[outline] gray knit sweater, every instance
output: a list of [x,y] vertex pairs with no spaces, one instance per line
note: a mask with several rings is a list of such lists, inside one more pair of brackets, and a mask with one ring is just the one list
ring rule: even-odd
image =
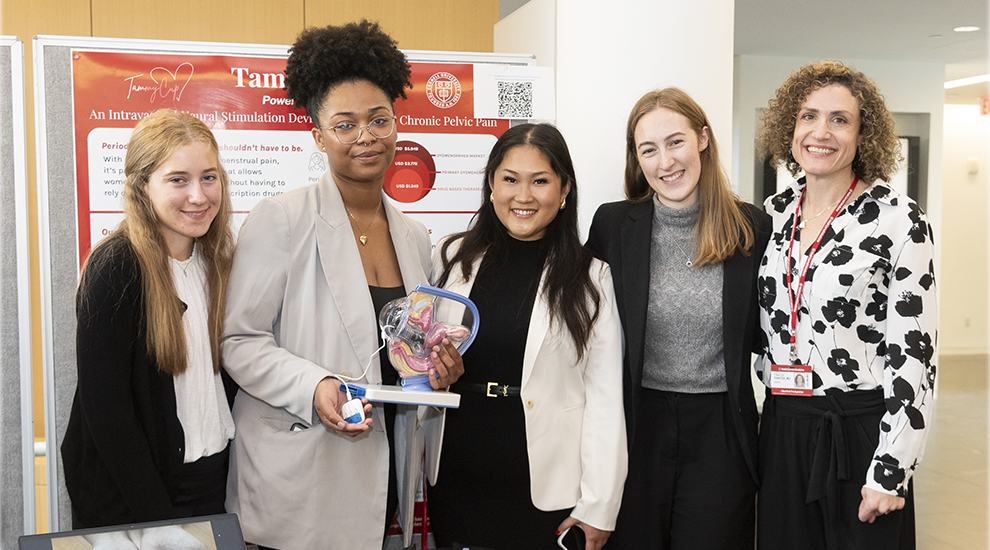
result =
[[651,389],[687,393],[710,393],[727,391],[724,365],[722,331],[722,304],[723,264],[700,267],[690,267],[697,254],[697,239],[696,230],[700,207],[698,203],[682,209],[670,209],[654,198],[654,212],[650,261],[650,285],[642,386]]

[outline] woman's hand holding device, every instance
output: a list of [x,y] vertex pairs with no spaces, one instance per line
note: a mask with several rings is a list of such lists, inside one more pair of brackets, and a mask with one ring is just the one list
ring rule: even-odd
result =
[[341,409],[348,400],[346,394],[339,389],[339,382],[331,377],[326,377],[318,384],[314,394],[314,405],[321,422],[329,429],[333,429],[353,437],[369,429],[372,422],[371,418],[367,417],[371,411],[371,406],[365,398],[361,402],[365,419],[359,422],[353,423],[345,421]]

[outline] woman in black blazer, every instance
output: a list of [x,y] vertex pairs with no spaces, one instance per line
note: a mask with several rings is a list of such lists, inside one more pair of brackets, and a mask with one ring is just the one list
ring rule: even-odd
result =
[[[61,450],[74,529],[107,526],[224,513],[229,444],[235,433],[229,405],[236,387],[221,369],[220,351],[227,283],[233,252],[227,175],[221,164],[217,142],[205,123],[188,114],[164,109],[146,116],[132,132],[125,160],[124,219],[114,234],[94,247],[83,268],[76,298],[77,327],[76,340],[77,386]],[[157,530],[155,536],[166,537],[170,530]],[[151,533],[145,533],[146,547],[150,547]]]
[[629,472],[618,521],[608,548],[752,548],[754,539],[758,417],[749,370],[758,332],[757,272],[770,232],[770,218],[754,206],[738,201],[719,163],[717,145],[707,117],[699,105],[681,90],[670,88],[647,93],[634,107],[628,119],[625,182],[627,200],[600,206],[594,218],[587,245],[611,266],[620,317],[624,331],[624,404],[630,453]]

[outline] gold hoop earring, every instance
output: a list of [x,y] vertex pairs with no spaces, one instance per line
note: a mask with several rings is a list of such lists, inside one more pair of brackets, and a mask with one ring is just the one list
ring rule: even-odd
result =
[[563,210],[565,208],[566,202],[566,196],[562,201],[560,205],[559,210]]
[[490,195],[490,200],[493,204],[494,202],[494,195],[493,191]]

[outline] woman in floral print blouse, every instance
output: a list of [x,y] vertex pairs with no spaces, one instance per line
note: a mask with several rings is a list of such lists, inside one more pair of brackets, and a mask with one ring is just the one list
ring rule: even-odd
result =
[[[765,203],[773,219],[773,233],[760,270],[759,287],[764,351],[756,363],[757,374],[768,387],[760,434],[760,491],[758,507],[758,548],[765,549],[797,548],[858,549],[914,548],[914,516],[911,477],[923,454],[933,401],[937,328],[933,235],[924,214],[915,202],[886,186],[901,156],[893,120],[875,84],[861,73],[833,61],[807,65],[791,75],[768,104],[760,137],[764,153],[800,179]],[[803,388],[794,383],[798,376],[811,382]]]

